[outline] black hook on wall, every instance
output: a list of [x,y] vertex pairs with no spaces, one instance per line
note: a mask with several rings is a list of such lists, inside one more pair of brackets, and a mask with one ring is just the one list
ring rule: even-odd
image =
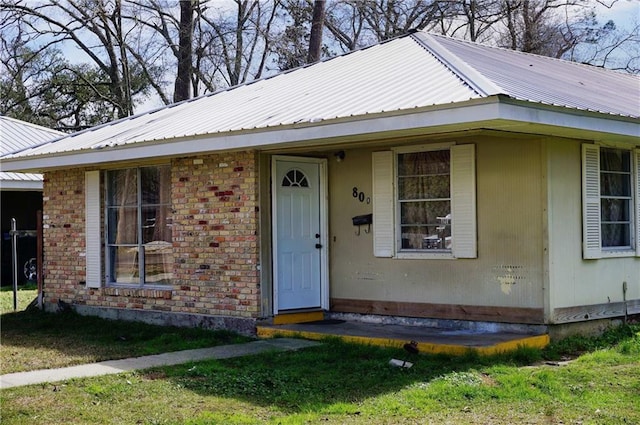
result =
[[361,232],[360,233],[361,227],[361,226],[365,225],[368,227],[364,230],[366,234],[370,233],[370,231],[372,222],[372,218],[373,214],[364,214],[366,215],[361,215],[352,217],[352,221],[353,225],[358,227],[358,229],[356,233],[354,233],[358,236],[360,236]]

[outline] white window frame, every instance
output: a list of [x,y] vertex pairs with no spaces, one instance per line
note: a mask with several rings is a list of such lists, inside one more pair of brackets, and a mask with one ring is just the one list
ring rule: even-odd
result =
[[[387,151],[374,152],[372,156],[373,178],[373,225],[374,255],[378,257],[405,259],[436,259],[477,258],[476,180],[475,157],[475,144],[456,145],[452,142],[395,148]],[[450,189],[452,225],[452,251],[434,251],[429,250],[405,251],[399,249],[400,226],[399,219],[399,204],[397,190],[397,155],[403,153],[431,151],[447,149],[451,151]]]
[[[154,283],[146,281],[147,272],[144,268],[146,263],[145,258],[145,250],[143,249],[142,226],[142,209],[143,207],[141,185],[141,168],[168,166],[170,164],[154,164],[152,165],[144,165],[121,168],[105,171],[104,199],[105,199],[104,205],[105,229],[104,235],[105,281],[108,286],[117,287],[135,288],[142,289],[164,289],[172,285],[169,283]],[[137,184],[136,192],[136,216],[138,233],[137,237],[138,259],[138,268],[139,278],[137,283],[129,283],[117,282],[113,280],[111,265],[112,261],[109,247],[116,244],[109,244],[109,200],[109,180],[106,174],[111,171],[125,170],[126,169],[132,169],[136,171],[137,176],[136,180]]]
[[[592,259],[628,257],[640,257],[640,149],[626,146],[603,144],[582,144],[582,183],[583,259]],[[630,233],[631,243],[630,247],[602,247],[601,222],[600,165],[600,148],[607,148],[630,151],[631,157],[631,205],[630,214],[634,215],[630,219]]]

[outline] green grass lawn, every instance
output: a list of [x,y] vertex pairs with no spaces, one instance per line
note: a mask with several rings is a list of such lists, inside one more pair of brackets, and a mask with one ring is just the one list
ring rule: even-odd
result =
[[[37,289],[35,285],[31,285],[19,286],[17,293],[17,311],[24,311],[30,303],[37,298]],[[3,286],[0,291],[0,314],[14,311],[13,296],[13,290],[12,286]]]
[[251,339],[226,331],[214,331],[202,329],[155,326],[142,323],[106,320],[95,317],[84,317],[71,312],[57,314],[42,312],[36,309],[2,314],[1,319],[0,367],[3,374],[23,371],[61,367],[113,359],[154,354],[165,352],[245,342]]
[[[275,352],[241,358],[208,361],[108,376],[2,390],[1,424],[354,424],[560,424],[640,424],[640,325],[619,327],[598,338],[573,338],[544,350],[522,349],[514,353],[491,357],[410,355],[400,350],[348,344],[330,338],[320,346],[293,352]],[[392,358],[408,359],[416,364],[410,369],[394,368],[387,363]],[[557,361],[577,352],[584,353],[571,361],[558,365]],[[72,329],[83,325],[74,322]]]

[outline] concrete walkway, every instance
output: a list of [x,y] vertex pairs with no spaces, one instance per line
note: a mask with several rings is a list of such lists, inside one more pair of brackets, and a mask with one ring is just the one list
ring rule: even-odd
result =
[[260,340],[247,343],[180,351],[126,359],[106,361],[62,368],[13,373],[0,376],[0,389],[34,384],[63,381],[68,379],[98,376],[112,374],[161,366],[166,366],[211,359],[221,359],[244,356],[270,351],[290,351],[318,345],[318,342],[287,338],[279,338],[267,340]]

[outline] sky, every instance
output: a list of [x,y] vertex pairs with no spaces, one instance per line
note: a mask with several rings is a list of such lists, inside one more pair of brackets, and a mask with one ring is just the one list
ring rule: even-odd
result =
[[640,23],[640,0],[599,0],[599,4],[596,10],[598,20],[603,23],[609,20],[614,20],[617,26],[622,28],[631,27]]

